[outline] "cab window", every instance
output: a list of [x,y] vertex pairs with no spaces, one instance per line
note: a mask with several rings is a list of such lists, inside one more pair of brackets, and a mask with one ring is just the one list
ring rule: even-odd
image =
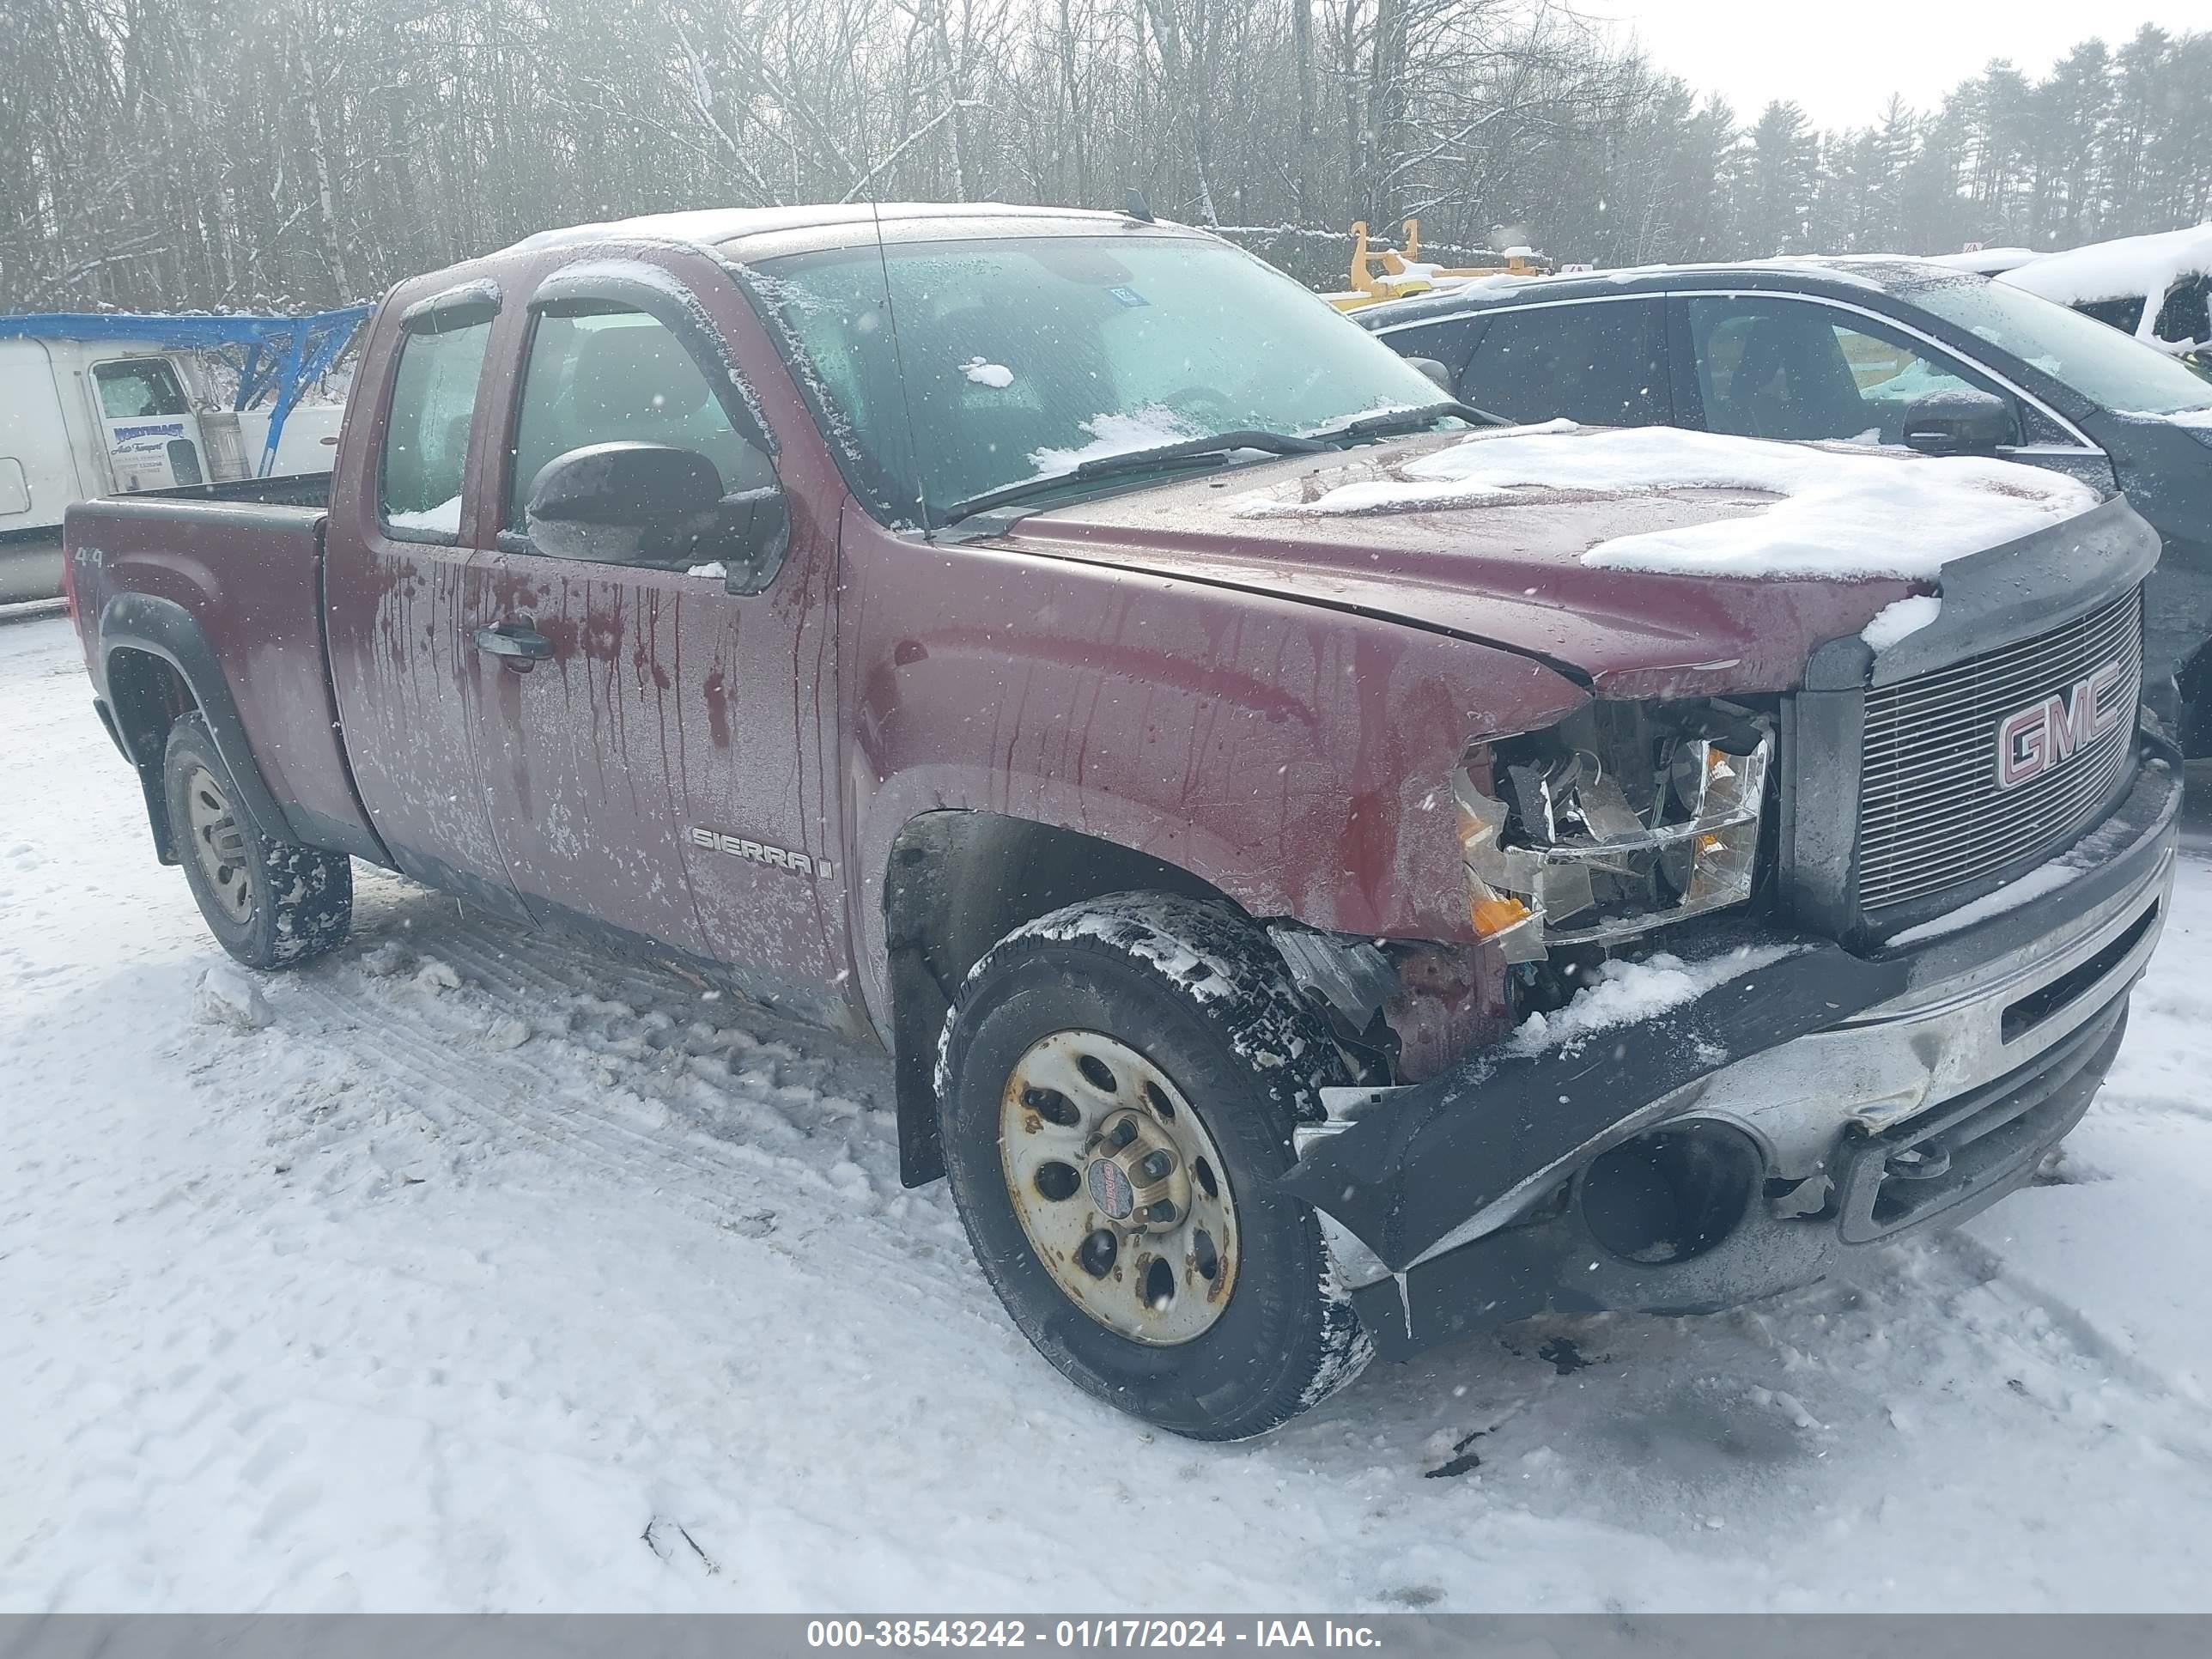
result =
[[534,323],[513,447],[504,526],[511,532],[524,532],[532,486],[545,465],[572,450],[622,440],[660,444],[702,456],[714,467],[725,496],[773,485],[777,481],[769,458],[742,434],[708,377],[683,341],[652,315],[606,304],[586,302],[542,311]]
[[1459,385],[1462,401],[1516,422],[1537,422],[1559,417],[1592,425],[1631,426],[1663,422],[1672,416],[1666,394],[1658,301],[1633,300],[1503,309],[1491,319]]
[[[1815,303],[1716,296],[1686,301],[1697,382],[1707,430],[1776,440],[1834,440],[1901,444],[1905,413],[1917,398],[1939,391],[1978,391],[1997,395],[2011,412],[2013,401],[1962,364],[1869,320]],[[2018,443],[2017,414],[2014,411],[2007,444]]]
[[181,416],[189,413],[189,404],[172,364],[162,359],[149,358],[99,364],[94,369],[103,414],[108,420]]
[[398,539],[453,543],[459,539],[469,434],[490,331],[489,316],[478,316],[453,326],[438,327],[434,318],[405,335],[399,356],[380,470],[379,501],[381,522]]

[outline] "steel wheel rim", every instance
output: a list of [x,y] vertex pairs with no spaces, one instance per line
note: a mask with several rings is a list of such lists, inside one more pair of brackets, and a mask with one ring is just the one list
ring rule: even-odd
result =
[[1002,1091],[1000,1145],[1006,1188],[1033,1253],[1062,1293],[1096,1322],[1123,1337],[1149,1346],[1177,1346],[1200,1337],[1218,1322],[1231,1299],[1241,1246],[1235,1202],[1218,1152],[1198,1113],[1164,1071],[1128,1044],[1098,1033],[1067,1030],[1041,1038],[1015,1062]]
[[225,789],[205,767],[194,765],[185,781],[188,836],[195,858],[220,910],[232,923],[245,924],[252,915],[253,901],[247,873],[249,842]]

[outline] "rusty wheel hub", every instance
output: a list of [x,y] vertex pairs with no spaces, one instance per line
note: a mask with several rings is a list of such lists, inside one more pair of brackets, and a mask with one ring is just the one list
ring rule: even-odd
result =
[[1198,1113],[1162,1069],[1130,1046],[1101,1034],[1064,1030],[1039,1040],[1014,1066],[1003,1095],[1000,1146],[1007,1190],[1035,1254],[1063,1292],[1099,1324],[1139,1342],[1164,1346],[1190,1341],[1212,1327],[1227,1304],[1233,1284],[1239,1242],[1234,1204],[1218,1152]]

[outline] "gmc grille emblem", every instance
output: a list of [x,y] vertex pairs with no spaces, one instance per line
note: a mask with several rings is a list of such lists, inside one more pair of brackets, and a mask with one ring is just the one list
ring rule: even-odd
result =
[[2069,691],[2052,696],[2008,715],[1997,727],[1997,786],[2002,791],[2019,787],[2050,773],[2082,749],[2115,729],[2127,716],[2117,696],[2128,676],[2124,665],[2114,660],[2075,683]]

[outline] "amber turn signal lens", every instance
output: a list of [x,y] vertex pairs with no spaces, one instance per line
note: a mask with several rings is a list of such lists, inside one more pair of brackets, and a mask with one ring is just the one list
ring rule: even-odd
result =
[[1488,939],[1527,919],[1531,914],[1529,908],[1518,899],[1508,896],[1475,898],[1471,906],[1471,921],[1478,938]]

